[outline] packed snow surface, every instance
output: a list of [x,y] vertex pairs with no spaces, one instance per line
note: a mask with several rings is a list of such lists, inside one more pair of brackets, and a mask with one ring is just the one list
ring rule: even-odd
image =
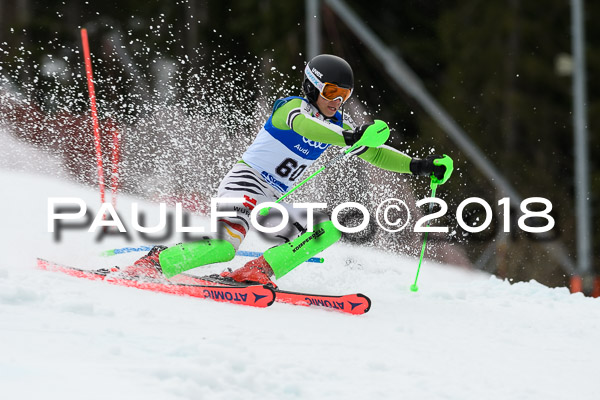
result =
[[[95,234],[80,230],[64,231],[59,243],[47,229],[48,197],[80,197],[96,213],[99,208],[99,193],[66,181],[0,168],[2,215],[0,277],[0,397],[4,399],[147,399],[222,399],[597,399],[597,368],[600,357],[600,300],[570,294],[566,289],[551,289],[535,282],[511,284],[491,276],[445,265],[424,262],[419,281],[419,292],[410,292],[418,261],[372,249],[339,244],[323,252],[324,264],[306,263],[278,281],[280,287],[291,290],[336,294],[362,292],[372,299],[372,310],[363,316],[353,316],[322,309],[279,304],[262,309],[137,290],[35,269],[36,256],[66,264],[89,268],[129,263],[141,253],[102,258],[99,253],[105,249],[146,244],[133,232],[130,242],[112,236],[97,243]],[[251,234],[241,250],[262,251],[269,245]],[[131,216],[130,205],[135,199],[120,196],[117,208],[127,221]],[[158,219],[158,206],[139,202],[152,221]],[[221,271],[226,265],[207,266],[200,273]],[[227,266],[241,266],[248,258],[238,257]]]

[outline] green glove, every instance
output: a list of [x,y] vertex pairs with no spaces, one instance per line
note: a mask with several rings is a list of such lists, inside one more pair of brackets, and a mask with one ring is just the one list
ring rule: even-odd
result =
[[413,158],[410,163],[410,170],[413,175],[431,177],[433,182],[440,185],[445,183],[451,176],[453,169],[453,160],[447,155],[442,156],[436,155],[430,155],[423,159]]
[[361,139],[368,127],[374,124],[373,122],[363,124],[359,127],[354,130],[344,130],[343,132],[344,140],[347,146],[352,146]]

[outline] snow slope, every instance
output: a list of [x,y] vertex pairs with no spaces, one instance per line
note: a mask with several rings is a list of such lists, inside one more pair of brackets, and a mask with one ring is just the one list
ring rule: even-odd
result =
[[[47,197],[80,197],[98,211],[98,193],[57,179],[0,169],[2,216],[0,274],[0,397],[4,399],[196,399],[597,399],[596,369],[600,358],[600,301],[568,293],[567,289],[550,289],[534,282],[511,285],[496,278],[450,266],[425,263],[419,280],[420,292],[410,292],[417,261],[365,248],[337,245],[323,253],[325,264],[305,263],[278,282],[281,288],[329,293],[363,292],[373,300],[372,310],[364,316],[351,316],[321,309],[298,307],[277,303],[266,310],[141,291],[34,269],[36,256],[67,264],[91,267],[128,263],[140,254],[102,258],[97,255],[104,249],[145,244],[134,235],[131,243],[115,238],[97,243],[93,234],[69,230],[58,244],[47,231]],[[242,249],[261,250],[268,246],[252,235]],[[118,207],[127,217],[132,200],[122,196]],[[200,272],[220,271],[226,266],[217,264]],[[143,203],[142,209],[156,213],[157,206]],[[230,264],[235,267],[248,260],[241,257]]]

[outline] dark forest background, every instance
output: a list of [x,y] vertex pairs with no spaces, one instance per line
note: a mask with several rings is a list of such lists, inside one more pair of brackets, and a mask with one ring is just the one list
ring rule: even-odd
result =
[[[427,89],[523,196],[550,198],[557,224],[552,233],[575,260],[574,169],[571,76],[559,68],[571,54],[570,1],[558,0],[375,1],[345,0],[361,19],[419,75]],[[96,76],[111,84],[97,87],[101,109],[119,123],[135,124],[145,110],[143,104],[154,99],[139,87],[154,86],[156,59],[184,60],[183,71],[178,77],[182,90],[178,96],[189,99],[195,95],[186,91],[194,70],[208,64],[236,62],[222,69],[234,73],[260,75],[260,79],[240,79],[235,85],[246,92],[278,95],[280,86],[287,85],[292,94],[298,94],[298,86],[289,88],[289,81],[298,84],[306,58],[305,1],[252,0],[224,1],[122,0],[118,1],[0,0],[0,72],[18,87],[27,88],[42,112],[49,114],[60,112],[60,95],[73,99],[68,106],[71,113],[88,112],[86,80],[40,73],[46,61],[65,59],[82,76],[81,60],[71,58],[72,49],[79,48],[79,27],[89,29],[92,53],[108,55],[95,60]],[[453,156],[457,173],[442,189],[456,198],[450,209],[467,197],[479,196],[493,206],[503,197],[412,98],[394,84],[383,66],[327,5],[322,3],[322,51],[336,54],[348,60],[355,72],[355,99],[365,107],[368,117],[387,120],[400,136],[405,149],[415,155],[428,155],[430,147]],[[526,235],[516,229],[496,246],[493,265],[479,266],[515,280],[535,279],[549,285],[567,285],[569,276],[534,235]],[[589,150],[590,155],[594,249],[600,246],[600,213],[596,212],[600,191],[600,137],[596,132],[600,124],[600,26],[595,22],[600,13],[600,3],[587,1],[585,7]],[[497,237],[488,232],[458,240],[474,263]],[[598,272],[598,251],[592,260]],[[123,53],[132,58],[130,63],[123,61]]]

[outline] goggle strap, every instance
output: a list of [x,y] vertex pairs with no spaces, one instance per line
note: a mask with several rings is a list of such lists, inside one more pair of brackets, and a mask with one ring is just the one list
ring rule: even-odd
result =
[[311,82],[319,91],[321,93],[325,85],[322,81],[318,79],[314,73],[310,70],[309,64],[307,64],[305,68],[305,73],[307,77]]

